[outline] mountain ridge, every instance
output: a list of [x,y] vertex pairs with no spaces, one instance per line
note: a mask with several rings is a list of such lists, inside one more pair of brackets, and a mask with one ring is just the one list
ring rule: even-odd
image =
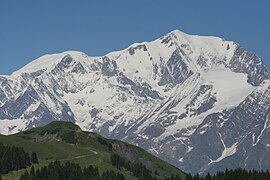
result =
[[[97,132],[106,137],[119,139],[139,146],[184,170],[192,173],[222,170],[218,168],[220,163],[240,152],[252,149],[251,142],[261,141],[262,137],[267,137],[268,124],[265,120],[267,116],[253,116],[262,112],[267,115],[269,111],[268,104],[270,71],[255,53],[249,52],[236,43],[219,38],[188,35],[177,30],[150,42],[136,43],[121,51],[112,52],[100,57],[90,57],[83,53],[71,51],[49,56],[42,57],[26,66],[9,77],[0,76],[0,133],[6,134],[44,125],[53,120],[64,120],[78,124],[82,129]],[[238,118],[242,116],[251,124],[257,124],[253,128],[246,124],[249,128],[236,135],[233,131],[240,131],[243,122]],[[259,158],[250,162],[248,168],[259,168]],[[209,152],[205,149],[206,145],[213,147],[215,151]],[[254,97],[261,99],[260,106],[256,105]],[[245,166],[244,160],[240,158],[238,166]],[[187,163],[197,161],[198,166],[195,167]],[[243,137],[246,141],[245,145],[241,144]],[[231,164],[225,163],[224,168]],[[267,163],[263,167],[270,167]],[[249,137],[248,133],[255,134]],[[244,147],[239,150],[240,144]],[[48,62],[41,64],[43,60]],[[224,129],[227,125],[230,129]],[[200,144],[206,140],[206,144]],[[268,147],[265,143],[263,147]],[[257,165],[252,167],[252,163]],[[249,117],[253,117],[254,121]]]

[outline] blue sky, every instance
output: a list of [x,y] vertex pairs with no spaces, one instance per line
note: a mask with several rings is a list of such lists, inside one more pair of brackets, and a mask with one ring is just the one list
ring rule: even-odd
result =
[[23,0],[0,0],[0,74],[7,75],[42,55],[71,50],[83,51],[89,55],[103,55],[111,51],[123,49],[135,42],[150,41],[162,36],[176,28],[190,34],[207,35],[212,35],[222,37],[228,40],[233,40],[239,43],[248,50],[256,52],[264,61],[270,67],[270,51],[269,47],[270,37],[270,0],[228,0],[224,1],[210,0],[135,0],[114,0],[100,1],[90,0]]

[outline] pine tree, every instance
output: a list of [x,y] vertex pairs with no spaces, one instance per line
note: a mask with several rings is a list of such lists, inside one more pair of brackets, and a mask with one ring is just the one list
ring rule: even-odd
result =
[[205,180],[212,180],[212,178],[210,174],[209,173],[205,176]]
[[34,163],[38,163],[37,155],[36,152],[32,152],[31,155],[31,162]]
[[34,166],[31,166],[30,172],[30,176],[33,177],[35,176],[35,170]]
[[118,180],[125,180],[125,179],[124,175],[118,172],[116,178]]
[[200,180],[199,174],[196,174],[193,178],[193,180]]
[[28,171],[26,170],[24,174],[20,177],[20,180],[29,180],[30,179]]
[[0,176],[2,173],[2,161],[0,156]]
[[187,174],[185,178],[185,180],[192,180],[192,175],[191,174]]

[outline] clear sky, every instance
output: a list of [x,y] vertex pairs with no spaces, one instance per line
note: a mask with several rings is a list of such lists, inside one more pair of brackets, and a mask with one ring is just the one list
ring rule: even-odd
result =
[[71,50],[83,51],[89,55],[103,55],[111,51],[123,49],[135,42],[150,41],[160,37],[175,29],[181,30],[189,34],[208,35],[213,35],[238,42],[248,50],[256,52],[264,61],[270,67],[270,51],[269,47],[270,37],[270,0],[155,0],[109,0],[105,1],[99,0],[19,0],[0,0],[0,74],[7,75],[42,55]]

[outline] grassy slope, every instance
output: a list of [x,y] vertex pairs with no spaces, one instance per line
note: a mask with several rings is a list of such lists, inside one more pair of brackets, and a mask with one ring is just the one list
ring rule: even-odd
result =
[[[0,142],[6,145],[11,145],[24,147],[25,150],[29,152],[33,151],[37,152],[40,163],[35,165],[36,168],[46,165],[50,162],[57,159],[63,162],[68,161],[77,162],[83,167],[91,165],[98,166],[101,173],[108,170],[120,171],[111,165],[110,158],[111,154],[115,153],[119,154],[117,148],[113,148],[113,150],[109,150],[105,145],[101,144],[98,140],[99,135],[92,133],[81,131],[79,127],[71,123],[60,121],[62,122],[53,122],[46,126],[33,129],[13,135],[7,136],[0,135]],[[157,170],[165,171],[170,174],[179,174],[184,177],[184,173],[174,167],[141,149],[135,146],[115,140],[110,140],[103,138],[102,139],[118,147],[122,150],[124,149],[134,154],[134,157],[143,157],[144,161],[151,162]],[[24,170],[13,172],[3,176],[3,179],[17,179]],[[65,137],[66,134],[71,134],[71,140],[73,134],[78,143],[72,144],[63,141],[61,137]],[[128,179],[137,179],[128,172],[122,172],[126,177]]]

